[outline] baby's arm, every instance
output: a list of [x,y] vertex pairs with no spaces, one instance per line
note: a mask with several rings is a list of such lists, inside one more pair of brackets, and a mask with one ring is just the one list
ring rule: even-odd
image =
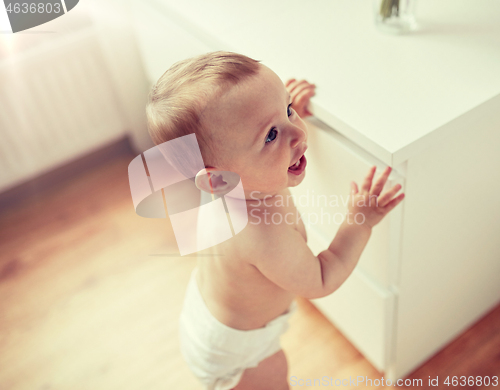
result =
[[[391,170],[389,166],[374,184],[372,183],[376,167],[372,167],[359,190],[356,184],[352,183],[348,214],[339,229],[329,248],[315,257],[298,231],[285,225],[262,225],[260,229],[253,229],[251,242],[259,242],[259,245],[252,248],[253,256],[252,264],[258,268],[262,274],[279,286],[286,290],[309,299],[322,297],[330,294],[341,286],[354,269],[371,234],[371,229],[404,198],[404,194],[394,197],[401,187],[397,185],[381,193]],[[355,223],[353,216],[357,213],[362,213],[365,217],[362,224]]]
[[[355,182],[351,182],[351,198],[349,199],[348,212],[334,239],[327,250],[320,253],[318,257],[322,263],[324,287],[328,289],[339,284],[337,276],[330,271],[332,258],[337,259],[342,263],[348,275],[353,271],[370,237],[372,228],[381,221],[384,216],[403,200],[404,193],[394,197],[402,187],[398,184],[383,192],[382,190],[392,169],[388,166],[381,176],[373,183],[376,168],[374,165],[370,170],[363,183],[360,190]],[[355,223],[354,216],[359,213],[364,214],[364,220],[362,224]]]

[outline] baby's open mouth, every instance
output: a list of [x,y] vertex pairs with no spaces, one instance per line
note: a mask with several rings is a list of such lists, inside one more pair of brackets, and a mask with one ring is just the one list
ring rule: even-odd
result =
[[288,172],[293,173],[291,174],[299,175],[303,172],[305,168],[307,163],[306,159],[304,155],[302,155],[298,161],[294,164],[288,168]]

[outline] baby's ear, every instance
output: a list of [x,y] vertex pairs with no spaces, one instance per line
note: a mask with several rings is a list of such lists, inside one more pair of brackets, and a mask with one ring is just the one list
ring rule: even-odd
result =
[[196,187],[200,190],[208,193],[212,193],[220,196],[224,195],[234,188],[239,182],[239,177],[236,173],[232,172],[224,171],[219,171],[213,168],[207,168],[199,171],[195,178],[195,183]]

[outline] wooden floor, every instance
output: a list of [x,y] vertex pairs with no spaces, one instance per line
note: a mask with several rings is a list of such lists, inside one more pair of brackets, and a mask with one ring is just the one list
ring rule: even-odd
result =
[[[125,155],[33,196],[27,197],[16,206],[0,212],[0,390],[162,390],[169,389],[194,390],[202,388],[191,375],[180,354],[177,339],[178,319],[187,282],[194,265],[194,257],[167,256],[178,251],[168,220],[141,218],[135,214],[128,185],[127,167],[134,155]],[[360,375],[375,379],[382,376],[307,300],[298,299],[299,309],[292,318],[289,331],[283,336],[283,346],[289,361],[289,374],[303,379],[327,376],[341,379]],[[408,377],[423,378],[425,389],[428,376],[443,378],[448,375],[500,375],[500,305]]]

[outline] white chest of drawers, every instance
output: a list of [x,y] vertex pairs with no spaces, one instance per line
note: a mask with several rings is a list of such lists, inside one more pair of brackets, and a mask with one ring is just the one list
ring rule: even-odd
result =
[[[393,166],[392,182],[402,183],[406,198],[374,231],[357,267],[347,282],[331,296],[313,301],[320,309],[386,377],[394,379],[404,377],[500,301],[500,208],[498,197],[500,189],[500,3],[486,0],[420,1],[416,8],[421,30],[407,36],[390,36],[379,33],[373,25],[371,4],[363,0],[346,0],[305,2],[285,1],[243,3],[226,0],[202,1],[150,0],[146,2],[130,0],[142,51],[151,80],[155,81],[171,64],[186,57],[214,50],[234,50],[261,60],[285,79],[291,76],[308,79],[318,86],[312,107],[318,120],[310,123],[307,175],[304,182],[292,190],[295,196],[319,200],[321,195],[343,197],[348,195],[350,180],[360,181],[370,165]],[[334,236],[337,226],[335,221],[319,223],[310,220],[307,228],[309,244],[315,253],[324,249]],[[304,216],[321,215],[322,204],[296,204]],[[342,213],[342,206],[327,206],[323,213]]]

